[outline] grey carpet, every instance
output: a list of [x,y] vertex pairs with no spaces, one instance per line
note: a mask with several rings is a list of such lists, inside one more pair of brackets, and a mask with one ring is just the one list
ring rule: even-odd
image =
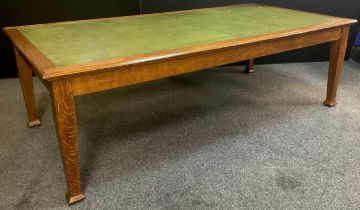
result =
[[[312,63],[269,65],[257,65],[255,74],[249,75],[240,73],[243,67],[224,67],[160,80],[76,98],[82,186],[86,196],[85,201],[69,208],[74,209],[358,209],[360,204],[360,68],[358,64],[346,62],[338,95],[338,105],[333,109],[322,105],[325,95],[327,72],[327,63]],[[43,125],[30,130],[26,126],[26,117],[18,79],[2,79],[0,83],[0,171],[0,209],[69,209],[64,197],[65,184],[48,93],[39,81],[35,80],[38,108]]]

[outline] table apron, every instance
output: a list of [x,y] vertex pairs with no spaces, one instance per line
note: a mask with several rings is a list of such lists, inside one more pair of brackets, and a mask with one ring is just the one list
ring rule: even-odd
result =
[[215,50],[188,55],[134,65],[101,70],[90,74],[80,74],[72,77],[62,78],[62,80],[68,80],[72,87],[73,95],[76,96],[99,91],[102,91],[115,88],[144,82],[168,77],[196,71],[250,59],[292,50],[337,40],[341,38],[343,27],[339,27],[289,36],[285,36],[280,38],[258,42],[251,43],[225,48],[220,48]]

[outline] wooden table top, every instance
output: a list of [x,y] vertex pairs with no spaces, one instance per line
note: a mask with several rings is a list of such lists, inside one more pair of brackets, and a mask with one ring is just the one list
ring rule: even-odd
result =
[[26,51],[30,54],[34,53],[43,60],[38,63],[29,58],[40,72],[43,78],[50,78],[52,71],[65,73],[74,67],[105,64],[120,65],[141,60],[160,58],[164,56],[173,56],[189,51],[209,49],[219,43],[228,45],[245,43],[252,39],[259,40],[271,37],[279,37],[299,33],[305,30],[309,30],[333,27],[349,23],[350,20],[322,15],[274,7],[254,4],[237,5],[184,11],[102,19],[24,26],[6,28],[5,30],[18,48],[22,51]]

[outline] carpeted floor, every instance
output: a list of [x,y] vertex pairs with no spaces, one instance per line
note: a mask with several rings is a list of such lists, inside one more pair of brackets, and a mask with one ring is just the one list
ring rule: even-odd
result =
[[[360,65],[347,61],[343,74],[338,96],[338,105],[332,109],[322,105],[325,95],[328,63],[308,63],[273,65],[257,65],[255,74],[249,75],[240,73],[244,67],[224,67],[175,77],[76,98],[82,186],[87,199],[71,207],[71,209],[358,209],[360,205]],[[2,79],[0,83],[0,209],[69,209],[64,197],[65,183],[48,93],[39,81],[35,80],[39,114],[43,125],[32,129],[26,127],[26,116],[18,79]]]

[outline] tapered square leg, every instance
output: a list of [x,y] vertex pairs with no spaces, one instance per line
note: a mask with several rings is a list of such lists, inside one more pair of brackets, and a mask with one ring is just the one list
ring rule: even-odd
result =
[[15,53],[18,71],[20,83],[26,108],[28,117],[28,126],[30,127],[34,127],[40,125],[40,121],[37,114],[36,110],[35,97],[34,91],[32,74],[32,70],[28,63],[24,60],[22,56],[17,49],[15,49]]
[[326,99],[324,102],[324,104],[330,107],[332,107],[336,105],[336,96],[339,82],[341,73],[343,69],[344,61],[346,50],[348,39],[349,30],[349,26],[347,26],[342,29],[341,39],[331,42],[330,56],[329,67],[328,77],[327,90],[327,94]]
[[246,66],[245,73],[251,74],[249,73],[254,73],[254,59],[251,59],[246,61]]
[[68,190],[66,194],[66,198],[69,204],[73,204],[74,203],[83,200],[85,197],[81,191],[80,184],[79,162],[78,151],[77,137],[75,108],[74,97],[72,91],[71,84],[67,81],[61,81],[53,81],[51,87],[51,97],[52,101],[54,118],[56,126],[58,137],[58,143],[60,148],[63,164],[67,185]]

